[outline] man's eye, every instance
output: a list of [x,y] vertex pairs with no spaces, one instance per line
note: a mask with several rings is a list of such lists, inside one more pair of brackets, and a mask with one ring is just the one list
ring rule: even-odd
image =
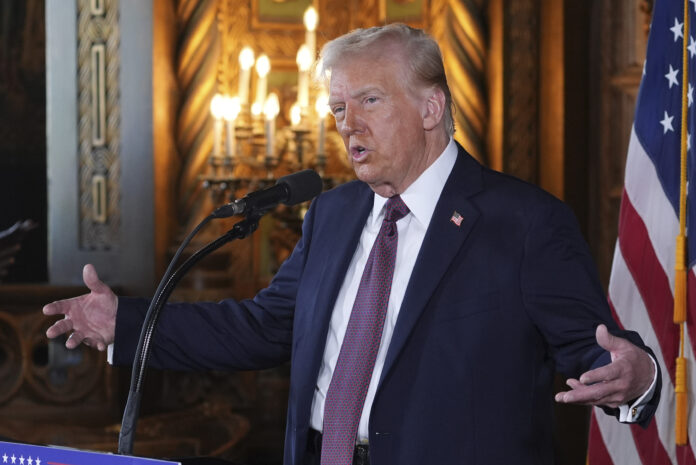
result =
[[365,100],[365,102],[370,104],[375,103],[378,101],[377,97],[367,97]]
[[331,111],[334,116],[343,111],[344,109],[344,107],[342,106],[336,106],[331,109]]

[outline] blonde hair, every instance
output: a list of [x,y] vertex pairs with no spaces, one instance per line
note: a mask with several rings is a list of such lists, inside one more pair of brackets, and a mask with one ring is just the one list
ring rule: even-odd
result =
[[444,116],[445,128],[450,136],[454,134],[453,107],[451,94],[447,82],[440,48],[435,40],[423,31],[400,23],[394,23],[387,25],[361,29],[356,29],[325,44],[321,51],[319,65],[317,72],[318,77],[326,77],[328,73],[345,56],[375,53],[375,47],[380,45],[395,44],[402,49],[409,73],[407,78],[412,85],[425,87],[436,86],[442,90],[445,96],[445,107]]

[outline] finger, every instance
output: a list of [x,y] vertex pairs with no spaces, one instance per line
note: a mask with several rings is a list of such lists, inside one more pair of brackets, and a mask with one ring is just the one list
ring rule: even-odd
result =
[[79,346],[79,344],[83,341],[84,337],[81,333],[77,332],[73,332],[67,340],[65,345],[69,349],[74,349]]
[[103,342],[94,340],[91,338],[85,338],[82,342],[82,344],[87,346],[91,348],[95,348],[100,351],[104,351],[106,348],[105,344]]
[[[627,342],[625,339],[612,335],[604,324],[600,324],[596,330],[596,338],[598,345],[609,352],[613,352],[618,350],[624,347],[624,343]],[[613,353],[612,355],[612,361],[613,359]]]
[[606,405],[621,400],[621,395],[619,389],[612,383],[601,383],[590,386],[579,384],[577,388],[564,392],[557,400],[564,403],[576,403],[590,405]]
[[67,300],[62,300],[53,302],[46,305],[42,308],[43,315],[50,315],[67,314],[70,308],[69,301],[74,299],[69,299]]
[[49,338],[54,338],[61,335],[66,333],[72,330],[73,328],[72,320],[68,319],[63,319],[58,321],[51,326],[46,330],[46,336]]
[[573,389],[579,389],[585,386],[585,385],[578,380],[576,379],[571,378],[566,381],[566,384]]
[[579,379],[582,384],[587,385],[603,382],[611,381],[618,378],[622,372],[617,362],[613,362],[609,364],[589,371],[582,374]]
[[99,278],[95,268],[92,264],[86,264],[83,268],[83,280],[86,286],[91,290],[97,293],[103,293],[108,291],[108,286],[102,282]]
[[[566,382],[566,384],[572,389],[570,390],[575,389],[581,387],[582,385],[577,379],[569,378]],[[558,392],[555,396],[555,400],[558,402],[564,402],[565,396],[566,393],[571,391],[560,391],[562,392]]]

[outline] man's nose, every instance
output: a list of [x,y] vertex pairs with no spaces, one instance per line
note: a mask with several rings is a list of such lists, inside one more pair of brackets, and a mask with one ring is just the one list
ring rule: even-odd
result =
[[346,106],[344,110],[344,117],[342,126],[341,131],[344,136],[349,136],[357,133],[361,133],[364,128],[364,124],[360,116],[358,111],[353,107]]

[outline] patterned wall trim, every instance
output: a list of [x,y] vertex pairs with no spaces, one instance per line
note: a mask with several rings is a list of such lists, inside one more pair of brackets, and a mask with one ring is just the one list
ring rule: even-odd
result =
[[488,106],[485,86],[486,86],[485,66],[487,45],[485,20],[481,6],[477,0],[457,0],[448,2],[444,40],[440,41],[455,108],[454,117],[457,138],[469,152],[480,161],[487,163],[485,139],[488,116]]
[[[197,206],[204,198],[199,177],[205,168],[212,146],[212,121],[210,117],[209,104],[216,91],[216,82],[221,51],[221,43],[217,20],[219,2],[212,0],[180,0],[177,4],[177,21],[180,26],[176,70],[181,99],[176,130],[177,145],[182,167],[177,188],[179,220],[182,225],[194,220],[198,210]],[[244,14],[240,11],[236,11],[235,16]]]
[[537,182],[538,146],[538,129],[539,109],[538,105],[539,65],[539,34],[538,30],[539,0],[516,0],[511,2],[505,2],[504,20],[505,34],[504,44],[505,74],[503,97],[505,104],[504,119],[505,137],[503,151],[503,171],[531,182]]
[[77,0],[78,14],[78,68],[77,73],[78,85],[79,191],[79,218],[80,224],[79,247],[83,250],[105,251],[113,249],[119,242],[120,210],[119,201],[120,153],[119,45],[118,0]]

